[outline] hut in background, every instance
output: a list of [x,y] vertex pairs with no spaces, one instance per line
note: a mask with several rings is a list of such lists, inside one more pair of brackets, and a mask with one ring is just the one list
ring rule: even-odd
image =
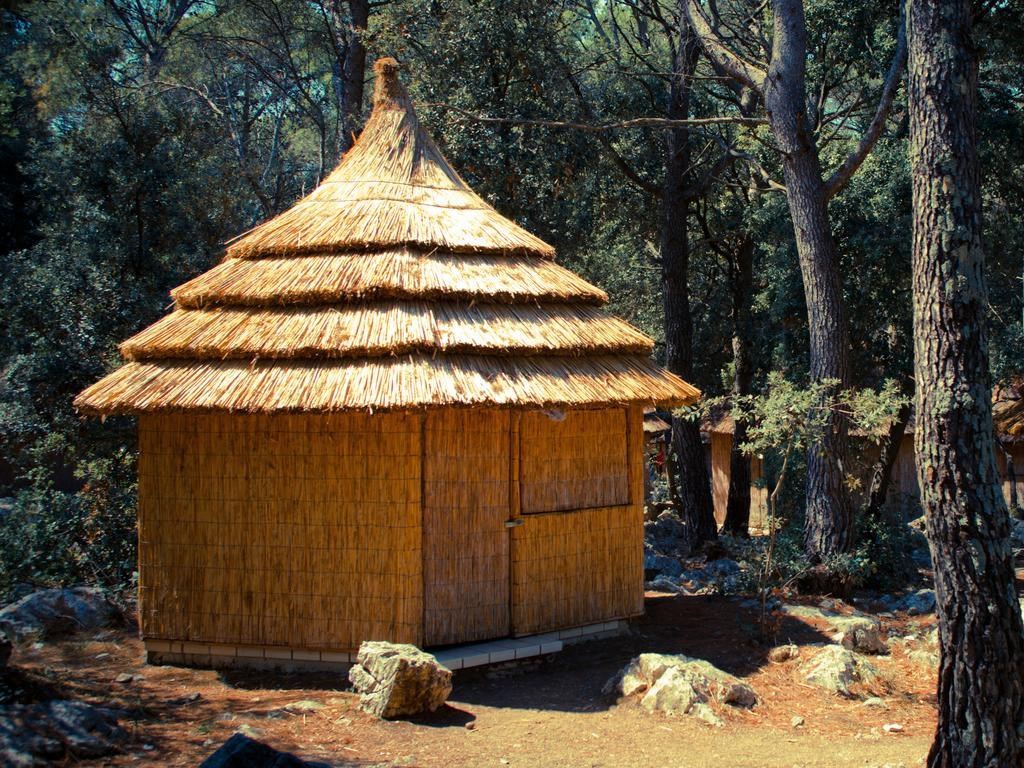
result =
[[[723,525],[726,517],[728,505],[728,492],[731,479],[731,456],[734,421],[727,409],[717,409],[702,421],[701,431],[706,450],[706,458],[710,475],[715,519],[719,526]],[[763,481],[763,462],[761,456],[751,456],[750,461],[750,475],[751,479],[750,498],[751,503],[749,525],[752,530],[759,530],[766,527],[767,503],[767,489]]]
[[643,406],[692,404],[699,392],[651,362],[652,339],[601,311],[606,294],[555,263],[553,248],[503,217],[468,188],[418,122],[392,59],[378,60],[373,112],[358,142],[324,183],[294,207],[233,241],[222,264],[172,291],[174,311],[120,346],[126,364],[79,395],[75,403],[83,413],[139,415],[140,624],[151,657],[208,665],[229,658],[344,662],[363,640],[378,639],[432,646],[559,630],[642,613]]
[[[1024,384],[1018,383],[996,390],[993,394],[993,420],[997,442],[995,455],[1004,496],[1010,507],[1019,506],[1024,498]],[[702,433],[706,441],[709,470],[711,476],[716,520],[721,524],[725,518],[730,478],[730,458],[734,425],[731,415],[726,411],[717,411],[702,422]],[[908,517],[919,516],[920,493],[914,451],[915,420],[912,413],[900,442],[896,459],[893,464],[886,504],[905,511]],[[881,447],[862,432],[851,434],[853,445],[858,449],[856,459],[866,472],[878,459]],[[767,489],[751,486],[751,528],[759,528],[764,513]],[[751,457],[751,479],[756,485],[763,476],[763,464],[759,457]]]

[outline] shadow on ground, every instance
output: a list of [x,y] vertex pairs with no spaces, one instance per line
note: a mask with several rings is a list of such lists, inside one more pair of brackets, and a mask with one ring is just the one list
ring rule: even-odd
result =
[[469,705],[574,712],[602,712],[616,703],[614,697],[601,694],[605,683],[634,657],[642,653],[684,654],[707,660],[721,669],[739,677],[750,675],[768,663],[767,654],[773,645],[792,642],[802,645],[831,642],[828,637],[801,621],[784,615],[772,629],[774,640],[769,643],[762,642],[759,635],[756,610],[742,607],[734,600],[716,596],[653,595],[646,598],[645,615],[635,620],[630,635],[569,646],[540,665],[525,665],[517,675],[514,668],[501,672],[509,676],[497,677],[494,669],[467,670],[456,674],[452,701]]

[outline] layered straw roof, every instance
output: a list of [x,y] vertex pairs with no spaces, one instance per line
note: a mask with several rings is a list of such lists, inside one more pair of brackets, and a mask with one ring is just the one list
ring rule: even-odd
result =
[[671,405],[693,402],[700,392],[651,362],[652,339],[601,310],[607,294],[553,262],[553,248],[502,216],[469,189],[421,127],[391,59],[378,60],[373,112],[356,144],[326,181],[291,209],[232,241],[222,264],[172,291],[175,311],[120,345],[127,364],[80,394],[74,404],[85,413],[106,414],[193,410],[250,412],[376,410],[453,406],[576,407],[634,403]]

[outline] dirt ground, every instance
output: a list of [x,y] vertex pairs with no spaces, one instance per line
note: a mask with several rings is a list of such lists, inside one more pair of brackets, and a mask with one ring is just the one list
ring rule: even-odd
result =
[[[875,662],[881,673],[875,692],[885,697],[884,709],[831,695],[803,683],[797,673],[798,660],[777,665],[766,660],[767,647],[756,640],[754,613],[723,597],[684,597],[648,593],[646,616],[634,622],[632,635],[575,646],[532,665],[502,670],[457,672],[449,706],[434,715],[414,722],[379,722],[360,712],[342,676],[223,672],[145,666],[141,643],[129,632],[110,633],[97,639],[73,639],[20,650],[15,659],[22,686],[55,688],[59,694],[120,707],[132,714],[122,722],[133,735],[123,755],[92,764],[196,766],[234,732],[242,731],[277,748],[332,765],[443,766],[517,766],[769,767],[921,766],[935,726],[934,676],[911,663],[900,646]],[[635,654],[648,651],[682,653],[707,659],[751,684],[761,701],[753,710],[717,709],[727,725],[717,728],[691,718],[673,718],[645,712],[634,700],[617,701],[601,694],[602,685]],[[787,616],[778,627],[777,642],[829,642],[821,627]],[[929,630],[933,619],[900,617],[889,622],[905,631],[909,621]],[[885,733],[883,724],[900,723],[902,732]],[[125,671],[136,677],[128,683],[114,682]],[[805,726],[794,728],[792,717],[804,717]]]

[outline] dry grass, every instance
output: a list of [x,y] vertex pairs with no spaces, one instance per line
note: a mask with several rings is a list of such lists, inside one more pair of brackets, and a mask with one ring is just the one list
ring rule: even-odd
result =
[[670,404],[697,399],[700,392],[644,357],[509,357],[409,355],[403,357],[313,361],[263,361],[249,365],[241,361],[159,361],[128,364],[81,393],[75,403],[84,413],[117,414],[192,410],[203,411],[290,412],[346,410],[392,410],[451,406],[570,407],[639,403]]
[[317,307],[279,308],[233,308],[176,311],[120,345],[123,356],[130,360],[185,358],[190,359],[271,358],[275,359],[365,357],[423,352],[475,353],[496,355],[608,353],[649,354],[654,341],[622,321],[606,315],[597,308],[562,305],[528,306],[410,302],[391,302]]
[[605,292],[549,259],[538,257],[474,256],[400,248],[368,252],[306,255],[302,257],[269,257],[255,260],[229,259],[171,292],[179,308],[193,309],[222,305],[245,306],[313,305],[355,300],[454,300],[497,303],[568,302],[599,305],[608,302]]

